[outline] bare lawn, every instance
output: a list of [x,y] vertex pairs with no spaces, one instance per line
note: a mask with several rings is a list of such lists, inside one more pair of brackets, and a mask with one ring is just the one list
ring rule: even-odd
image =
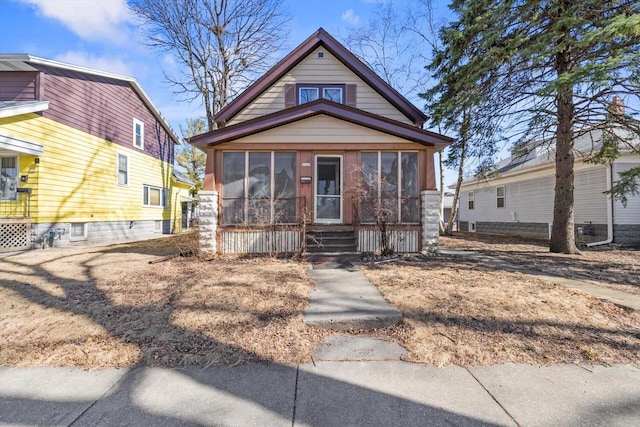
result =
[[249,362],[295,363],[309,360],[311,350],[322,341],[324,332],[306,328],[301,321],[313,285],[306,275],[306,267],[299,263],[267,259],[199,261],[195,259],[177,258],[154,264],[148,262],[178,251],[174,237],[105,247],[30,251],[20,255],[0,259],[0,366],[73,365],[87,367],[121,367],[139,364],[156,366],[209,365],[230,365]]
[[577,256],[550,253],[548,241],[543,241],[518,237],[512,237],[471,233],[458,233],[453,237],[441,237],[440,244],[444,246],[475,251],[538,271],[568,278],[586,281],[603,286],[633,294],[640,295],[640,250],[636,249],[612,247],[608,245],[589,248],[580,247],[582,254]]
[[[307,327],[301,322],[313,285],[307,275],[306,263],[266,258],[201,260],[180,257],[153,264],[148,262],[179,252],[184,236],[108,246],[31,251],[0,259],[0,366],[81,366],[87,368],[137,366],[231,365],[250,362],[294,363],[311,361],[311,351],[332,333]],[[374,331],[350,331],[354,334],[372,335],[400,343],[409,351],[408,360],[438,366],[456,364],[465,366],[517,362],[540,364],[573,362],[609,364],[622,363],[640,364],[640,313],[625,310],[612,304],[519,273],[507,272],[477,261],[441,256],[415,256],[392,262],[363,266],[364,272],[390,302],[401,310],[405,320],[401,325]],[[451,246],[489,245],[482,250],[502,251],[506,258],[511,250],[497,244],[459,238],[442,240]],[[610,272],[613,283],[629,281]],[[529,256],[524,248],[512,258]]]

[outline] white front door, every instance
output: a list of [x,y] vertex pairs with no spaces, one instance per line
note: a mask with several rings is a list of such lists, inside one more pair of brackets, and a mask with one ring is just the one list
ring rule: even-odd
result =
[[342,177],[342,156],[334,155],[320,155],[315,157],[315,173],[314,222],[322,224],[343,224]]

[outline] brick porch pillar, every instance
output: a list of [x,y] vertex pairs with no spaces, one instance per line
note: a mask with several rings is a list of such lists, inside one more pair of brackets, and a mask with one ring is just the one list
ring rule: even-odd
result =
[[217,253],[217,239],[218,217],[218,201],[219,195],[217,191],[213,190],[203,190],[199,192],[199,199],[200,203],[199,208],[199,234],[200,250],[204,253]]
[[422,234],[421,251],[432,251],[437,250],[439,243],[439,227],[440,213],[439,209],[440,199],[440,192],[435,190],[426,190],[421,192],[421,208]]

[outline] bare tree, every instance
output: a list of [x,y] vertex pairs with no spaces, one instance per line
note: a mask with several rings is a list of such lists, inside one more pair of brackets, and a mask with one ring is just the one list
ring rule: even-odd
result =
[[177,88],[176,93],[183,95],[188,100],[200,99],[205,107],[208,130],[216,128],[212,117],[253,80],[269,68],[275,60],[275,55],[283,46],[287,37],[286,24],[289,18],[283,9],[283,0],[129,0],[130,9],[142,20],[147,34],[149,45],[162,51],[170,52],[177,63],[185,67],[178,75],[164,74],[168,81]]
[[[416,46],[423,43],[422,24],[409,18],[415,12],[411,10],[399,11],[391,1],[380,4],[373,17],[366,26],[354,29],[342,38],[347,47],[363,62],[393,87],[409,99],[417,97],[418,93],[425,91],[429,77],[424,71],[424,66],[428,61],[424,51]],[[432,0],[423,0],[428,3]]]

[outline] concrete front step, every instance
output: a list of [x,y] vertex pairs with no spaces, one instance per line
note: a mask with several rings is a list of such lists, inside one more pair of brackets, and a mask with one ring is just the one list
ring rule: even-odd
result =
[[331,245],[323,245],[319,246],[307,245],[306,250],[309,253],[337,253],[352,252],[356,252],[357,248],[356,244],[333,244]]
[[355,238],[355,232],[352,230],[308,230],[306,233],[308,237],[311,236],[317,237],[334,238],[338,237],[339,238],[345,237],[348,238]]
[[313,231],[308,231],[305,237],[306,243],[306,250],[311,253],[318,252],[340,253],[345,252],[355,252],[357,248],[354,231],[352,230],[311,230]]
[[329,252],[317,252],[313,253],[308,253],[303,257],[308,261],[314,264],[314,268],[325,268],[327,264],[334,268],[337,266],[342,267],[346,266],[348,267],[353,266],[354,263],[359,263],[361,260],[361,254],[357,252],[343,252],[339,253]]

